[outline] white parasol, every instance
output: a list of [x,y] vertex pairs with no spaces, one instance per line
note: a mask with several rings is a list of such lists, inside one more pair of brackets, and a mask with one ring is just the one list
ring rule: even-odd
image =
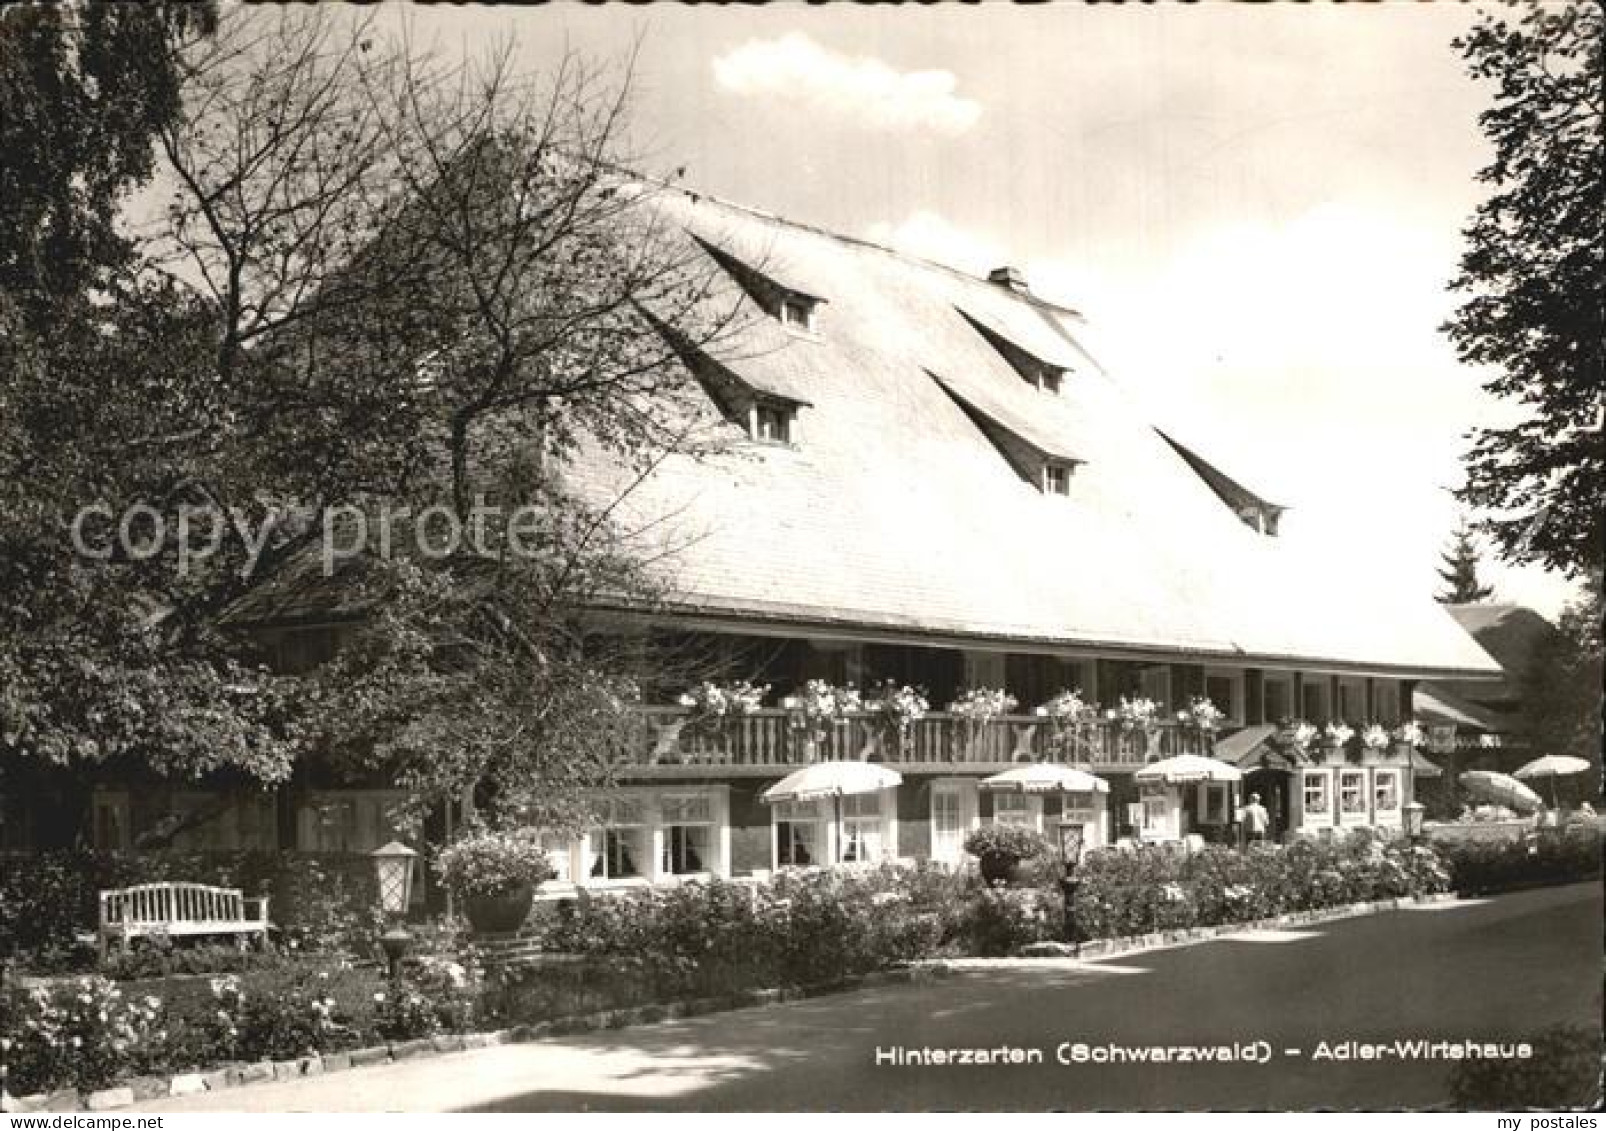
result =
[[1166,784],[1183,784],[1202,781],[1233,783],[1241,781],[1243,772],[1236,767],[1218,760],[1194,754],[1185,754],[1165,759],[1145,766],[1136,772],[1135,777],[1138,782],[1162,782]]
[[990,776],[977,784],[980,789],[999,792],[1017,792],[1029,794],[1061,792],[1068,793],[1080,793],[1109,792],[1108,782],[1090,773],[1067,766],[1050,763],[1037,763],[1018,767]]
[[1592,769],[1591,763],[1581,758],[1562,755],[1551,755],[1538,758],[1526,764],[1514,772],[1513,777],[1523,781],[1549,779],[1552,804],[1553,808],[1557,802],[1555,779],[1559,777],[1579,775]]
[[1476,794],[1495,804],[1503,805],[1519,813],[1531,813],[1543,807],[1541,796],[1513,777],[1499,772],[1483,770],[1472,770],[1461,773],[1459,781],[1468,791]]
[[901,775],[883,765],[858,761],[825,761],[812,764],[789,775],[760,794],[760,801],[770,805],[791,802],[807,802],[831,798],[836,801],[837,843],[836,855],[840,858],[842,851],[842,797],[873,793],[902,784]]

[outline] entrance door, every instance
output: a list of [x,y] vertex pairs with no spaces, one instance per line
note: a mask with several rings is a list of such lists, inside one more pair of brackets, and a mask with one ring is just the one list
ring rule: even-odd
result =
[[1242,803],[1247,804],[1249,795],[1258,793],[1262,804],[1268,812],[1270,839],[1280,841],[1289,828],[1291,819],[1291,783],[1293,775],[1289,771],[1270,768],[1261,768],[1246,774],[1242,787]]

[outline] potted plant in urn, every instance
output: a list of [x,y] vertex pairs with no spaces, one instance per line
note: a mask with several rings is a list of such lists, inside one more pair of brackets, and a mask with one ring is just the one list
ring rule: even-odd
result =
[[510,933],[519,929],[529,915],[536,886],[556,875],[547,853],[533,829],[495,831],[478,829],[442,849],[434,865],[442,882],[463,900],[464,912],[476,934]]
[[967,834],[962,847],[968,854],[977,858],[982,877],[988,884],[996,884],[1018,879],[1021,865],[1023,861],[1046,855],[1050,849],[1047,841],[1034,830],[1020,826],[991,824],[978,827]]

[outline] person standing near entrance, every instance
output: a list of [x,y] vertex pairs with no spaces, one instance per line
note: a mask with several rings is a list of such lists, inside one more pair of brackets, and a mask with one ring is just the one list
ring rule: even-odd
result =
[[1262,804],[1258,793],[1250,794],[1249,803],[1242,809],[1242,820],[1247,839],[1250,843],[1265,842],[1269,826],[1269,814]]

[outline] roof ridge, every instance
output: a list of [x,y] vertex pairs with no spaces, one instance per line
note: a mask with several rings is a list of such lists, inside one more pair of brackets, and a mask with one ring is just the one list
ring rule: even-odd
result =
[[820,236],[853,246],[869,249],[909,262],[939,270],[969,282],[976,283],[998,290],[1035,308],[1045,308],[1085,322],[1085,317],[1077,309],[1059,304],[1029,292],[1024,294],[1002,288],[983,277],[945,263],[885,245],[863,237],[851,235],[728,199],[716,194],[668,182],[666,178],[645,174],[635,174],[663,189],[683,195],[694,202],[707,201],[758,219]]

